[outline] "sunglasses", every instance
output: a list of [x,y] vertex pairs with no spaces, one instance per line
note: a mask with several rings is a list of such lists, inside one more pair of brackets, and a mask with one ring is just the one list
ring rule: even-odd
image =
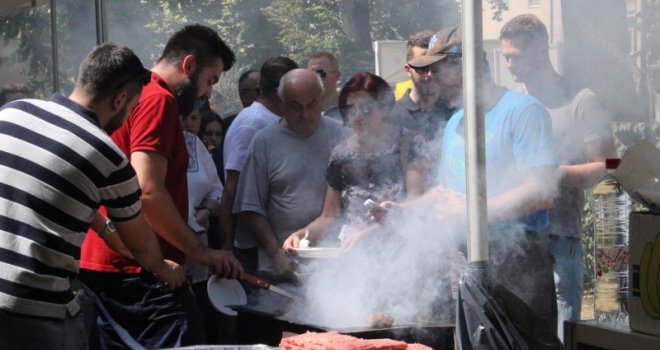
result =
[[325,70],[321,69],[318,69],[314,71],[321,79],[323,79],[327,76],[327,72]]
[[369,114],[373,111],[378,108],[378,103],[374,102],[369,102],[365,103],[361,103],[353,105],[345,105],[342,109],[343,114],[346,116],[361,115],[365,115]]
[[435,74],[439,72],[442,66],[451,65],[456,65],[462,63],[461,59],[463,55],[459,54],[447,54],[445,58],[440,61],[439,60],[440,64],[431,64],[427,66],[423,67],[410,67],[417,73],[421,75],[425,75],[431,72]]

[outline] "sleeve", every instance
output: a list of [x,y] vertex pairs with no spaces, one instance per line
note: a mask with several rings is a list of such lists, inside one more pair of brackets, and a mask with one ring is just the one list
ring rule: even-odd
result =
[[587,89],[580,100],[578,106],[579,121],[584,129],[584,142],[589,143],[612,136],[612,132],[610,124],[612,120],[612,116],[592,91]]
[[415,133],[415,134],[411,142],[407,161],[410,162],[419,159],[423,159],[428,160],[428,154],[426,145],[426,141],[423,135],[419,133]]
[[234,205],[233,212],[237,214],[246,211],[252,211],[264,216],[267,216],[266,210],[269,193],[269,176],[266,161],[267,155],[265,138],[256,137],[247,152],[245,163],[240,173],[236,197]]
[[346,187],[345,177],[342,170],[344,161],[340,155],[340,151],[342,143],[333,150],[330,157],[328,167],[326,173],[326,177],[328,185],[334,189],[338,191],[343,191]]
[[517,170],[522,170],[538,166],[551,165],[557,164],[554,154],[552,136],[552,126],[550,117],[546,109],[538,103],[533,103],[522,109],[511,125],[512,129],[513,156],[516,162],[516,166]]
[[254,128],[246,124],[237,125],[227,140],[228,141],[224,146],[227,150],[227,154],[224,160],[224,165],[225,171],[232,170],[241,171],[245,163],[248,149],[249,149],[250,143],[256,132]]
[[156,94],[146,99],[142,100],[135,108],[131,117],[130,136],[130,152],[141,151],[154,151],[162,154],[170,159],[174,151],[173,146],[179,144],[174,140],[182,135],[177,135],[176,130],[182,131],[178,114],[178,108],[173,97],[169,96]]
[[109,218],[116,221],[126,221],[132,219],[140,213],[141,209],[141,204],[140,200],[141,192],[135,171],[126,160],[120,167],[109,176],[104,187],[99,189],[100,199],[100,205],[107,207],[107,213]]
[[199,138],[195,136],[198,160],[210,185],[211,189],[206,195],[205,197],[219,204],[223,191],[223,186],[219,179],[213,159],[203,143]]

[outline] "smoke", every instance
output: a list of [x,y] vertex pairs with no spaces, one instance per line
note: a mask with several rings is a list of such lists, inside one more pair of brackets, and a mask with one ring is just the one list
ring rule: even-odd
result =
[[[337,258],[325,259],[301,260],[299,275],[303,283],[299,292],[305,297],[305,306],[289,310],[288,317],[309,323],[331,328],[371,327],[374,315],[387,315],[393,318],[395,325],[415,325],[422,326],[451,320],[454,307],[452,301],[452,282],[456,283],[465,258],[457,259],[459,242],[464,236],[458,222],[453,221],[437,222],[432,207],[418,207],[386,224],[380,231],[359,242],[349,250]],[[340,241],[336,240],[324,243],[338,246]]]

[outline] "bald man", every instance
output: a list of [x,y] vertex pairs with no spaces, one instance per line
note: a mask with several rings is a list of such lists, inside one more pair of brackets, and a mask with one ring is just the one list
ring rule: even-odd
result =
[[292,271],[295,265],[282,251],[282,244],[289,234],[305,226],[321,213],[323,206],[326,186],[325,171],[330,154],[335,145],[344,138],[345,130],[339,121],[321,115],[323,104],[323,86],[319,77],[313,71],[305,69],[295,69],[285,74],[280,81],[278,93],[282,101],[283,118],[278,122],[265,128],[256,135],[248,151],[245,165],[240,175],[234,209],[234,213],[243,216],[249,225],[254,240],[259,249],[258,260],[259,271],[284,275]]

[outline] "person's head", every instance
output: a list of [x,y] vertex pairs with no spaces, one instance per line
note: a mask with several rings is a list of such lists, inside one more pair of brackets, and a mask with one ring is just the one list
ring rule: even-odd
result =
[[514,17],[503,26],[500,33],[501,47],[501,52],[514,81],[519,82],[525,82],[540,68],[546,67],[550,64],[549,55],[549,36],[546,26],[536,16],[529,14],[525,14]]
[[122,124],[138,101],[144,85],[149,81],[150,73],[142,64],[138,57],[128,47],[122,47],[112,43],[107,43],[98,46],[89,53],[81,63],[75,88],[72,94],[80,97],[84,100],[89,101],[89,106],[97,112],[101,125],[108,133],[112,133]]
[[208,27],[197,24],[186,26],[170,37],[158,62],[160,64],[165,63],[176,67],[180,71],[180,76],[174,87],[180,114],[187,115],[193,110],[200,107],[203,101],[210,98],[213,85],[218,82],[223,72],[230,70],[236,60],[232,51],[218,35],[215,31]]
[[183,129],[191,133],[195,134],[199,133],[201,117],[200,114],[200,110],[194,110],[189,114],[185,116],[181,115],[180,118],[182,125]]
[[278,90],[278,94],[282,102],[282,108],[285,127],[299,134],[306,134],[315,130],[320,123],[323,104],[323,95],[324,87],[320,77],[313,71],[306,69],[295,69],[286,73],[281,79]]
[[241,101],[243,107],[248,107],[257,99],[259,95],[260,73],[256,70],[251,69],[242,73],[239,78],[238,83],[238,87],[239,97]]
[[393,90],[385,80],[378,76],[367,72],[361,72],[356,74],[344,85],[339,94],[339,106],[341,114],[344,120],[347,120],[358,136],[365,135],[378,130],[383,122],[384,118],[388,115],[395,103]]
[[294,69],[299,68],[298,64],[289,58],[280,56],[270,58],[263,63],[260,70],[260,82],[259,86],[261,95],[276,95],[280,81],[283,75]]
[[12,101],[26,98],[30,98],[34,95],[32,89],[27,83],[10,83],[3,86],[0,90],[0,106]]
[[341,77],[341,74],[336,57],[331,53],[326,51],[322,51],[311,54],[308,60],[307,68],[315,72],[321,79],[324,85],[325,91],[324,95],[327,97],[332,96],[337,92],[337,85]]
[[462,43],[461,32],[459,27],[444,28],[432,36],[429,43],[429,47],[425,55],[411,60],[408,63],[411,69],[421,76],[433,76],[440,99],[448,106],[452,106],[456,104],[456,99],[460,97],[462,90]]
[[222,115],[224,108],[224,97],[219,91],[215,90],[213,90],[211,94],[211,98],[208,101],[208,107],[216,113],[220,115]]
[[210,109],[205,109],[200,111],[201,121],[198,135],[209,151],[212,151],[218,147],[220,147],[223,141],[225,132],[224,123],[219,115]]
[[[420,57],[424,56],[428,48],[430,40],[433,35],[433,33],[429,31],[423,31],[417,33],[410,37],[407,43],[407,47],[406,62],[409,62]],[[404,70],[411,80],[418,94],[427,96],[428,95],[433,95],[437,88],[435,81],[431,75],[427,74],[420,74],[407,63],[404,66]]]

